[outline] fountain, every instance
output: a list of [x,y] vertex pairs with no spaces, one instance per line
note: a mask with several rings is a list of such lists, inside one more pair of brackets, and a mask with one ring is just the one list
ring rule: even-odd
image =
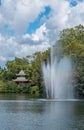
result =
[[71,59],[65,57],[61,58],[58,58],[60,57],[54,54],[56,53],[54,47],[52,47],[51,50],[51,64],[49,61],[45,64],[46,63],[43,63],[42,68],[43,72],[44,84],[45,84],[46,96],[47,98],[56,99],[72,99],[74,98],[74,94],[72,82],[73,69],[72,68],[72,63]]

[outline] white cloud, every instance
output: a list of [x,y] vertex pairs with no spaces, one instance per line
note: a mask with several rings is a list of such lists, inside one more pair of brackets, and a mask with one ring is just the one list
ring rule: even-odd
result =
[[27,0],[3,0],[2,3],[1,12],[3,16],[6,20],[7,23],[11,25],[11,26],[15,31],[16,33],[21,34],[19,33],[24,33],[26,31],[27,27],[31,21],[32,23],[44,9],[44,7],[41,1],[40,3],[40,0],[33,0],[35,1]]
[[[82,22],[83,24],[84,17],[83,12],[84,14],[84,2],[79,2],[79,4],[78,5],[74,7],[70,7],[70,5],[69,1],[63,0],[45,0],[13,0],[3,0],[2,3],[0,14],[0,23],[2,26],[3,21],[11,26],[12,30],[13,28],[17,34],[24,33],[31,22],[32,22],[37,18],[40,13],[44,11],[46,5],[50,7],[52,11],[51,11],[49,19],[45,21],[47,29],[51,29],[55,30],[56,29],[63,29],[64,27],[72,25],[72,21],[75,26],[75,23],[80,24]],[[74,19],[74,16],[76,16],[76,19]]]
[[33,42],[37,42],[38,44],[38,40],[40,42],[44,41],[48,41],[47,40],[48,28],[47,30],[45,24],[41,25],[43,26],[39,26],[41,27],[39,28],[32,34],[25,34],[23,37],[23,39],[28,41],[30,38]]
[[[2,0],[2,4],[0,8],[0,34],[1,32],[0,39],[0,62],[3,63],[9,59],[9,57],[20,56],[18,57],[23,57],[29,54],[29,55],[35,52],[36,51],[42,51],[46,49],[51,45],[54,44],[58,35],[60,30],[67,27],[71,27],[79,24],[83,24],[84,26],[84,2],[79,2],[77,6],[71,7],[69,1],[63,0],[21,0]],[[30,34],[24,34],[30,23],[31,22],[35,21],[35,20],[41,12],[43,12],[46,6],[49,6],[51,9],[51,11],[47,20],[45,17],[44,22],[44,24],[39,27],[34,33]],[[4,25],[4,24],[8,24],[14,30],[16,34],[14,37],[3,35],[3,30],[1,30]]]
[[40,44],[35,45],[34,43],[31,47],[31,45],[27,43],[28,44],[22,44],[18,43],[18,40],[14,37],[6,37],[5,35],[5,37],[1,35],[0,36],[0,65],[2,65],[6,63],[6,61],[14,57],[26,57],[27,55],[31,55],[31,54],[36,52],[37,51],[43,51],[47,49],[50,45],[46,42],[45,41]]
[[1,13],[0,16],[0,28],[1,28],[4,22],[4,19]]
[[50,47],[48,43],[44,42],[44,43],[37,45],[31,45],[33,46],[28,45],[24,45],[20,46],[20,48],[21,46],[20,51],[16,51],[15,55],[17,55],[19,57],[23,57],[24,55],[24,57],[28,55],[31,55],[33,51],[34,54],[36,51],[41,51],[42,52],[48,48],[49,47]]
[[54,1],[54,4],[51,5],[52,11],[51,16],[47,22],[47,25],[46,26],[51,29],[62,29],[65,25],[68,18],[68,14],[70,11],[69,3],[68,2],[63,0],[60,0],[56,2],[56,5]]
[[71,7],[71,11],[68,17],[67,24],[69,27],[75,26],[79,24],[80,24],[84,25],[84,2],[82,3],[80,3],[76,6],[72,8]]

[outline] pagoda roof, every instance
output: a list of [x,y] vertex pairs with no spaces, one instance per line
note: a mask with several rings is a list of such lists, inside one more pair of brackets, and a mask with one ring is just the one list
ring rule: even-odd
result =
[[28,80],[24,77],[18,77],[14,80],[12,81],[16,82],[28,82]]
[[16,73],[17,78],[13,80],[14,82],[19,83],[28,83],[28,81],[25,77],[26,75],[22,69],[17,75]]
[[26,75],[22,69],[18,74],[15,75],[17,76],[26,76]]

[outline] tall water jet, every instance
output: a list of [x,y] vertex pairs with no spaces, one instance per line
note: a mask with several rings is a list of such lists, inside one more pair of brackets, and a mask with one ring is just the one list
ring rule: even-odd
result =
[[56,52],[55,51],[54,47],[52,47],[51,52],[51,63],[49,62],[45,63],[47,64],[43,63],[42,68],[43,72],[44,84],[45,84],[46,96],[47,98],[62,99],[69,99],[74,98],[74,94],[72,82],[73,69],[72,68],[72,63],[71,59],[65,57],[61,58],[60,59],[59,55],[55,55]]

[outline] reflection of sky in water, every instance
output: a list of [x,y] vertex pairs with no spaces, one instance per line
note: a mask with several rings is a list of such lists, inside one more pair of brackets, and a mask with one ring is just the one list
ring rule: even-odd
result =
[[47,130],[45,129],[52,130],[83,130],[84,128],[83,124],[84,122],[84,102],[80,101],[79,102],[75,101],[51,101],[43,100],[45,101],[39,100],[9,100],[11,101],[5,100],[1,100],[0,103],[0,130],[36,130]]

